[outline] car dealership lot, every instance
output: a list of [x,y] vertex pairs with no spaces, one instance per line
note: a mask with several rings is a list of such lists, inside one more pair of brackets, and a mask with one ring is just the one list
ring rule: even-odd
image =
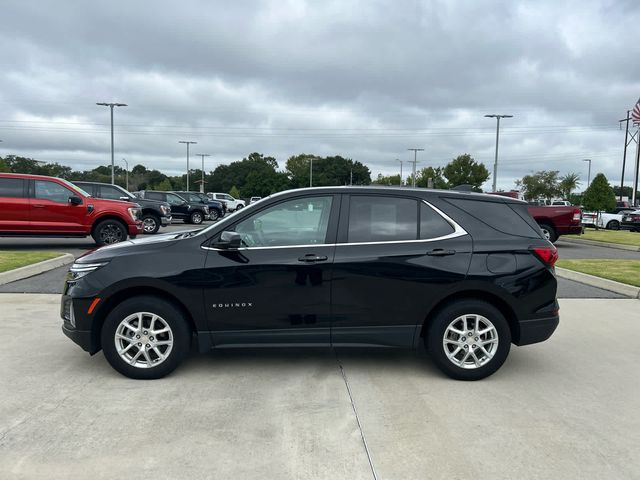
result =
[[[145,382],[126,379],[109,368],[101,353],[91,358],[61,335],[57,295],[2,295],[0,301],[4,312],[0,335],[3,346],[0,356],[0,469],[3,478],[145,478],[374,478],[335,353],[328,349],[224,350],[194,356],[167,379]],[[635,380],[640,350],[621,347],[620,340],[628,337],[640,320],[637,300],[580,300],[561,300],[561,324],[549,342],[514,349],[503,368],[495,376],[473,384],[446,379],[424,354],[393,350],[355,349],[338,351],[378,478],[467,478],[489,475],[494,478],[632,478],[640,467],[640,460],[634,453],[640,438],[640,412],[637,408],[640,386]]]

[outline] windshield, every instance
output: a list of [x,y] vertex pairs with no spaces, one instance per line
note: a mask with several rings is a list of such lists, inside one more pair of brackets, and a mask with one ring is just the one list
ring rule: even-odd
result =
[[81,188],[74,184],[64,179],[58,179],[60,180],[68,187],[74,191],[75,191],[86,197],[92,197],[92,196]]

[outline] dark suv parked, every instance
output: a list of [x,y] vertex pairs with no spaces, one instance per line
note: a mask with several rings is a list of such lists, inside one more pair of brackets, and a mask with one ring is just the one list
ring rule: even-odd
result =
[[506,360],[511,344],[524,345],[547,340],[559,323],[554,270],[557,252],[528,213],[525,202],[495,196],[440,190],[358,187],[325,187],[287,191],[261,200],[207,228],[157,236],[102,249],[78,259],[70,269],[61,303],[64,333],[92,355],[101,349],[114,369],[132,378],[158,378],[171,372],[187,354],[194,335],[201,352],[217,347],[258,345],[415,347],[425,344],[434,362],[450,377],[472,381],[493,374]]
[[224,216],[226,210],[221,202],[214,200],[210,200],[206,194],[197,192],[183,191],[175,191],[175,193],[186,199],[189,203],[200,203],[208,206],[209,210],[209,220],[215,221]]
[[127,201],[136,203],[142,207],[142,219],[145,234],[154,234],[159,230],[160,226],[166,226],[171,224],[171,209],[168,203],[160,201],[143,199],[135,196],[123,188],[117,185],[96,182],[76,181],[71,182],[78,186],[91,195],[96,198]]
[[205,220],[209,219],[209,210],[207,206],[200,203],[189,202],[181,196],[172,192],[144,190],[136,193],[139,198],[166,202],[170,205],[173,219],[182,219],[185,223],[200,224]]

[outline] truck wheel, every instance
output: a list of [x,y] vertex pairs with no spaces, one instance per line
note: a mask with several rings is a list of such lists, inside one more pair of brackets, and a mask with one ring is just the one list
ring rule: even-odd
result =
[[508,324],[501,312],[488,303],[473,299],[465,299],[450,304],[438,312],[430,323],[425,343],[431,357],[436,365],[449,377],[460,380],[478,380],[489,376],[497,371],[505,361],[510,350],[511,332]]
[[218,211],[214,209],[212,211],[211,209],[209,215],[210,215],[209,219],[212,221],[215,221],[219,219],[220,215]]
[[620,228],[620,223],[616,220],[612,220],[608,222],[606,226],[606,229],[613,230],[619,230]]
[[107,316],[101,332],[101,341],[105,357],[112,367],[125,376],[136,379],[157,379],[169,374],[178,366],[189,351],[191,333],[182,312],[172,304],[160,298],[151,296],[136,296],[118,304]]
[[113,244],[121,242],[127,239],[127,230],[124,224],[118,220],[112,219],[106,219],[97,224],[92,234],[94,241],[100,246]]
[[203,214],[199,211],[195,211],[190,215],[189,219],[189,223],[195,224],[198,225],[202,223],[203,221]]
[[553,227],[552,227],[547,224],[539,224],[540,229],[541,229],[543,234],[546,239],[553,243],[557,240],[557,236],[555,231]]
[[142,218],[143,226],[145,234],[156,234],[160,227],[160,220],[156,215],[152,214],[145,214]]

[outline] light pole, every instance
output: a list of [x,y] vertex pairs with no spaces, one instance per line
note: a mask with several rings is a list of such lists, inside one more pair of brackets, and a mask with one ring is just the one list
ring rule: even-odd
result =
[[590,184],[590,180],[591,162],[593,160],[589,159],[583,159],[583,161],[588,162],[589,162],[588,172],[588,176],[587,187],[588,188]]
[[313,171],[313,156],[312,156],[309,158],[310,162],[310,181],[309,186],[312,187],[312,183],[313,177],[312,179]]
[[403,182],[402,183],[403,177],[403,163],[404,161],[400,159],[395,159],[395,161],[400,162],[400,186],[402,186]]
[[415,189],[416,183],[416,172],[417,156],[417,152],[420,151],[424,151],[424,148],[408,148],[409,151],[413,151],[414,153],[413,170],[412,174],[413,174],[412,185]]
[[178,141],[178,143],[185,144],[186,144],[186,154],[187,166],[186,187],[186,191],[189,191],[189,150],[190,144],[197,144],[197,142],[193,141]]
[[493,173],[493,180],[492,191],[496,193],[497,185],[497,180],[498,158],[498,152],[499,140],[500,122],[501,118],[512,118],[514,115],[492,114],[488,114],[484,117],[491,118],[496,118],[497,122],[496,132],[496,136],[495,157]]
[[124,158],[122,158],[122,159],[125,164],[126,168],[125,172],[126,176],[126,188],[127,192],[129,190],[128,185],[128,163],[126,159]]
[[123,107],[129,105],[122,103],[115,103],[99,102],[95,105],[102,106],[106,106],[110,107],[110,114],[111,136],[111,178],[112,176],[111,183],[113,184],[115,183],[114,164],[114,136],[113,119],[113,115],[114,107]]
[[205,180],[204,161],[204,157],[208,157],[212,155],[208,154],[198,154],[196,155],[201,156],[202,162],[202,182],[201,193],[204,193],[205,187]]

